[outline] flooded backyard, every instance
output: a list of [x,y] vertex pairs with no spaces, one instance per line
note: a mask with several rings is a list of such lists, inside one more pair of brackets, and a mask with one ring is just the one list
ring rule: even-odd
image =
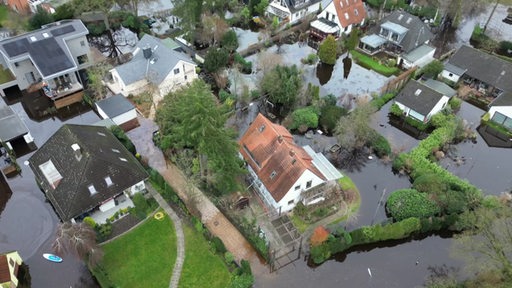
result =
[[[7,183],[12,191],[9,198],[4,195],[8,195],[1,184],[0,208],[4,205],[4,210],[0,209],[0,251],[8,251],[17,250],[20,254],[25,263],[29,265],[30,272],[32,279],[32,287],[96,287],[89,272],[82,262],[68,255],[64,256],[64,264],[51,263],[43,258],[42,254],[52,252],[51,245],[59,220],[50,204],[46,201],[43,193],[36,184],[32,170],[23,164],[31,156],[32,152],[18,158],[17,161],[22,169],[22,173],[16,177],[7,179]],[[60,118],[67,120],[61,120],[57,117],[42,119],[33,119],[29,117],[21,102],[9,105],[26,124],[38,148],[59,128],[65,123],[80,124],[92,124],[100,120],[93,111],[80,109],[83,111],[72,116],[66,109]]]

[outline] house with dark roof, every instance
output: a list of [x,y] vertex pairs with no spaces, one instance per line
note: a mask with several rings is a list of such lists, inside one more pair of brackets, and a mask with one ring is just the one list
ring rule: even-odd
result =
[[0,65],[13,76],[11,81],[0,84],[0,94],[5,97],[4,89],[16,86],[22,91],[41,94],[53,100],[56,108],[62,107],[82,100],[85,69],[91,65],[91,52],[87,38],[88,30],[80,20],[64,20],[48,24],[37,30],[0,41]]
[[271,0],[268,6],[266,11],[269,16],[278,18],[280,22],[287,22],[292,24],[297,22],[309,15],[318,13],[320,8],[320,4],[322,0]]
[[0,100],[0,142],[4,143],[8,148],[13,149],[13,145],[14,141],[21,139],[28,144],[34,145],[32,136],[31,136],[30,132],[25,124],[17,114],[13,111],[11,107],[5,104],[3,100]]
[[310,36],[314,37],[316,41],[321,41],[328,35],[332,35],[337,38],[341,33],[348,34],[352,31],[352,28],[363,24],[366,17],[366,11],[362,0],[332,0],[318,16],[318,19],[311,23]]
[[395,98],[394,103],[403,111],[404,115],[425,123],[429,122],[432,116],[438,113],[446,107],[450,98],[456,95],[457,92],[444,83],[436,80],[429,79],[424,84],[414,80],[408,82]]
[[498,97],[505,92],[512,92],[512,63],[504,60],[498,57],[468,46],[462,46],[453,54],[445,65],[444,69],[441,74],[442,77],[455,83],[460,80],[467,86],[471,88],[476,92],[485,96],[489,96],[494,98]]
[[196,65],[192,59],[186,54],[169,48],[157,38],[146,33],[138,43],[133,53],[133,58],[128,62],[116,67],[110,71],[111,79],[106,85],[114,94],[121,94],[126,97],[131,94],[136,95],[148,90],[153,85],[156,91],[152,94],[156,96],[153,100],[157,103],[168,93],[186,84],[191,82],[198,77],[196,71]]
[[134,128],[139,126],[136,109],[135,107],[127,98],[120,94],[115,95],[96,102],[95,103],[96,108],[99,115],[104,119],[111,119],[116,125],[121,127],[124,131],[128,131]]
[[[145,181],[149,176],[136,158],[124,147],[108,128],[97,126],[65,124],[51,138],[29,158],[29,165],[34,173],[37,182],[62,221],[68,221],[81,218],[86,215],[90,215],[99,223],[103,223],[108,215],[112,215],[121,208],[134,205],[128,197],[145,190]],[[96,214],[101,215],[95,219]]]
[[17,251],[12,251],[6,253],[0,254],[0,287],[13,288],[18,287],[19,282],[18,277],[19,268],[23,263],[22,259]]
[[306,192],[325,183],[336,180],[344,176],[330,163],[322,153],[316,153],[309,146],[301,147],[294,143],[293,137],[285,127],[273,123],[261,114],[259,114],[239,141],[240,148],[239,152],[246,163],[253,181],[251,186],[255,188],[267,206],[280,212],[287,212],[294,208],[298,202],[303,202],[306,206],[325,200],[323,193],[305,196]]
[[407,69],[414,66],[422,67],[432,61],[436,49],[428,44],[434,36],[430,29],[429,25],[425,23],[419,18],[404,11],[396,10],[381,20],[379,24],[370,30],[369,34],[361,38],[358,48],[364,52],[371,55],[384,51],[392,55],[397,56],[397,63]]
[[511,131],[512,131],[512,92],[504,92],[498,97],[490,104],[490,108],[488,113],[489,115],[489,119],[498,124],[503,126]]

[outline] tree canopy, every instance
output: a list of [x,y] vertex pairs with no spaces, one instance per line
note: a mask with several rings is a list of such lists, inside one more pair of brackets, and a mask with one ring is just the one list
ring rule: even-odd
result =
[[163,137],[161,148],[165,150],[170,149],[176,150],[193,149],[197,154],[198,160],[206,159],[207,167],[201,168],[208,171],[206,178],[207,184],[211,184],[219,193],[233,192],[237,187],[236,178],[243,173],[238,156],[238,145],[235,139],[235,132],[224,127],[228,116],[223,106],[218,106],[209,86],[201,80],[195,80],[191,84],[165,96],[157,110],[156,119]]
[[325,63],[326,64],[333,65],[336,63],[337,49],[336,45],[337,46],[335,38],[331,35],[328,35],[323,42],[319,45],[318,52],[318,56],[321,62]]
[[229,54],[227,50],[222,48],[214,48],[209,50],[205,57],[204,66],[204,67],[208,72],[213,73],[214,73],[227,66],[229,58]]
[[264,93],[268,94],[268,99],[275,105],[281,106],[286,110],[292,109],[297,100],[297,96],[301,90],[302,84],[301,74],[296,65],[291,66],[277,66],[263,76],[261,85]]
[[386,204],[386,208],[395,221],[400,221],[411,217],[426,218],[440,214],[440,208],[435,202],[428,198],[428,195],[413,189],[403,189],[392,192],[388,198]]

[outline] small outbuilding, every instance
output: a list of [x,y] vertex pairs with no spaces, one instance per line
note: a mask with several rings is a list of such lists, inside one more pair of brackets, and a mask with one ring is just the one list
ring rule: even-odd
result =
[[98,113],[103,119],[110,119],[117,125],[121,127],[124,131],[128,131],[134,128],[139,126],[137,118],[137,114],[135,106],[127,99],[121,94],[117,94],[115,95],[99,101],[95,103]]

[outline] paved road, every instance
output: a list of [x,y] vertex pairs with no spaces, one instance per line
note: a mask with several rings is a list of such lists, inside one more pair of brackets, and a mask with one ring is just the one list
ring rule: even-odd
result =
[[155,123],[145,118],[139,117],[139,121],[141,126],[127,133],[129,137],[133,142],[142,158],[147,160],[149,165],[158,171],[186,204],[189,210],[198,212],[200,216],[201,220],[212,234],[220,238],[224,243],[228,251],[232,253],[237,261],[244,259],[250,261],[253,266],[259,265],[259,259],[256,252],[244,237],[207,197],[205,194],[192,184],[174,164],[165,161],[164,157],[161,151],[153,145],[152,138],[152,132],[158,129]]

